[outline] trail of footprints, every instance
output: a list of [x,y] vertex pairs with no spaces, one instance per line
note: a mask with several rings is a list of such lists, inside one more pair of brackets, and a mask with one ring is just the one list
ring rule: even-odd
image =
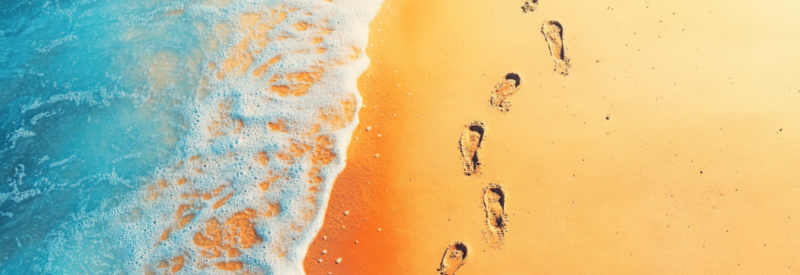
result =
[[[486,218],[486,229],[482,230],[486,240],[491,247],[502,248],[508,228],[508,216],[505,209],[507,194],[503,186],[497,183],[489,183],[483,190],[482,200]],[[486,124],[480,120],[465,124],[459,142],[459,150],[462,157],[462,163],[463,173],[467,176],[481,173],[482,163],[480,151],[486,139]],[[568,76],[568,70],[571,66],[565,52],[564,42],[563,27],[561,23],[555,20],[546,20],[541,27],[541,31],[549,47],[551,55],[556,63],[554,71],[564,76]],[[507,99],[520,90],[522,80],[519,74],[512,72],[507,74],[493,89],[489,103],[490,108],[505,113],[511,110],[511,102]],[[455,241],[446,248],[438,270],[438,275],[453,275],[466,263],[469,253],[469,247],[465,242]],[[538,5],[539,0],[524,0],[522,8],[523,13],[535,12]]]

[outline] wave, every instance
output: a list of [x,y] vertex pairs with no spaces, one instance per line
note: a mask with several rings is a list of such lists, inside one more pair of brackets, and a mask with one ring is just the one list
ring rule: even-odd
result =
[[[73,111],[64,102],[109,108],[121,100],[135,104],[126,120],[160,121],[148,131],[124,130],[124,136],[150,135],[155,138],[136,141],[143,143],[153,142],[173,145],[167,159],[143,176],[135,177],[117,172],[124,165],[151,153],[134,150],[114,155],[95,154],[111,171],[71,178],[59,184],[41,175],[32,185],[33,177],[24,173],[26,165],[16,165],[14,189],[4,193],[0,188],[0,206],[7,200],[47,200],[53,188],[88,188],[93,185],[124,186],[111,191],[74,193],[80,196],[65,199],[79,202],[55,229],[43,231],[38,249],[20,247],[0,265],[2,273],[18,271],[28,264],[34,273],[98,273],[169,274],[174,273],[211,274],[228,271],[255,274],[301,274],[307,248],[321,226],[333,183],[345,166],[346,150],[357,121],[361,100],[355,81],[370,63],[363,50],[367,44],[368,24],[380,8],[381,0],[247,1],[204,0],[161,2],[128,6],[106,6],[98,11],[124,13],[114,37],[120,55],[129,54],[131,58],[112,58],[108,66],[120,72],[109,77],[113,83],[134,83],[125,88],[97,87],[96,92],[68,92],[30,100],[19,107],[20,115],[31,116],[28,123],[6,133],[6,152],[17,152],[20,140],[37,138],[36,128]],[[61,156],[28,156],[32,163],[53,170],[88,161],[74,153]],[[81,34],[67,33],[32,50],[41,55],[59,51],[82,40]],[[74,7],[72,15],[92,16],[93,1],[83,1],[88,11],[76,12]],[[4,232],[22,235],[20,226],[7,225]],[[125,142],[116,142],[109,146],[126,147]],[[175,113],[153,112],[168,108]],[[15,214],[0,211],[11,220]],[[22,191],[20,186],[36,186]]]

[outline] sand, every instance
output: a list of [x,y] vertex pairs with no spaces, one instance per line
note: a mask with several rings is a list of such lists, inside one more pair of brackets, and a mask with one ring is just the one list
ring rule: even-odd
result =
[[[459,240],[468,246],[468,257],[456,274],[715,274],[742,273],[773,274],[796,273],[800,266],[800,202],[800,147],[800,57],[795,50],[800,41],[800,3],[773,1],[538,1],[535,11],[523,13],[523,1],[387,0],[370,27],[370,67],[358,81],[365,105],[359,114],[360,123],[348,151],[348,165],[336,182],[324,224],[304,262],[307,274],[436,274],[450,245]],[[460,144],[467,123],[485,122],[479,172],[466,176]],[[570,65],[566,70],[554,57],[542,28],[547,20],[556,20],[562,26],[564,55]],[[506,74],[514,72],[522,79],[516,91],[505,98],[509,108],[503,111],[489,104],[496,86],[503,86]],[[498,213],[498,199],[486,200],[485,192],[490,183],[503,186],[502,223],[490,222]],[[492,240],[497,224],[505,227],[502,245]]]

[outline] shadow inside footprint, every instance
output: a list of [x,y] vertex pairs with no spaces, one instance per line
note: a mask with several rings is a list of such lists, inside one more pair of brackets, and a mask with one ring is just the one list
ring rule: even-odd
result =
[[568,70],[570,66],[569,60],[566,56],[563,41],[563,27],[560,22],[553,20],[546,20],[543,25],[541,32],[543,33],[548,44],[552,55],[556,63],[556,67],[554,71],[556,71],[565,76],[568,75]]
[[483,198],[486,215],[487,229],[485,232],[487,239],[491,246],[500,247],[504,241],[504,236],[507,231],[507,215],[504,210],[506,198],[506,193],[501,185],[494,183],[490,183],[484,190]]
[[459,268],[464,264],[467,258],[468,247],[465,243],[457,241],[451,244],[446,250],[441,262],[440,266],[437,270],[439,273],[439,275],[454,275]]
[[492,96],[490,100],[490,107],[505,112],[509,111],[511,107],[511,103],[505,99],[516,93],[519,89],[521,82],[521,77],[517,74],[512,72],[507,74],[504,80],[497,84],[492,92]]
[[485,127],[483,122],[477,121],[466,125],[465,130],[461,137],[459,146],[462,156],[462,165],[465,175],[471,175],[479,171],[482,164],[481,162],[479,150],[485,137]]
[[514,80],[515,86],[518,87],[521,83],[521,79],[519,75],[515,73],[511,72],[511,73],[506,74],[505,78],[507,81],[510,80]]

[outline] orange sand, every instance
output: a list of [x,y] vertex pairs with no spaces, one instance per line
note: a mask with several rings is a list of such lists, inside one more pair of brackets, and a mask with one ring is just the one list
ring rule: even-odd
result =
[[[365,106],[359,114],[361,122],[348,151],[348,166],[337,180],[322,229],[311,246],[304,265],[308,274],[436,274],[446,248],[455,240],[468,243],[471,255],[457,274],[773,274],[796,273],[800,266],[800,187],[799,183],[800,105],[800,57],[797,53],[800,3],[736,1],[540,1],[535,12],[521,13],[523,1],[387,0],[371,25],[368,53],[373,63],[358,82]],[[504,186],[508,233],[501,248],[491,247],[483,232],[488,228],[482,194],[491,181]],[[464,176],[458,144],[464,125],[477,119],[486,123],[486,138],[482,147],[482,174]],[[568,76],[559,75],[541,28],[548,18],[563,24],[564,43],[571,66]],[[492,90],[511,71],[522,77],[520,90],[506,99],[513,104],[506,113],[488,107]]]

